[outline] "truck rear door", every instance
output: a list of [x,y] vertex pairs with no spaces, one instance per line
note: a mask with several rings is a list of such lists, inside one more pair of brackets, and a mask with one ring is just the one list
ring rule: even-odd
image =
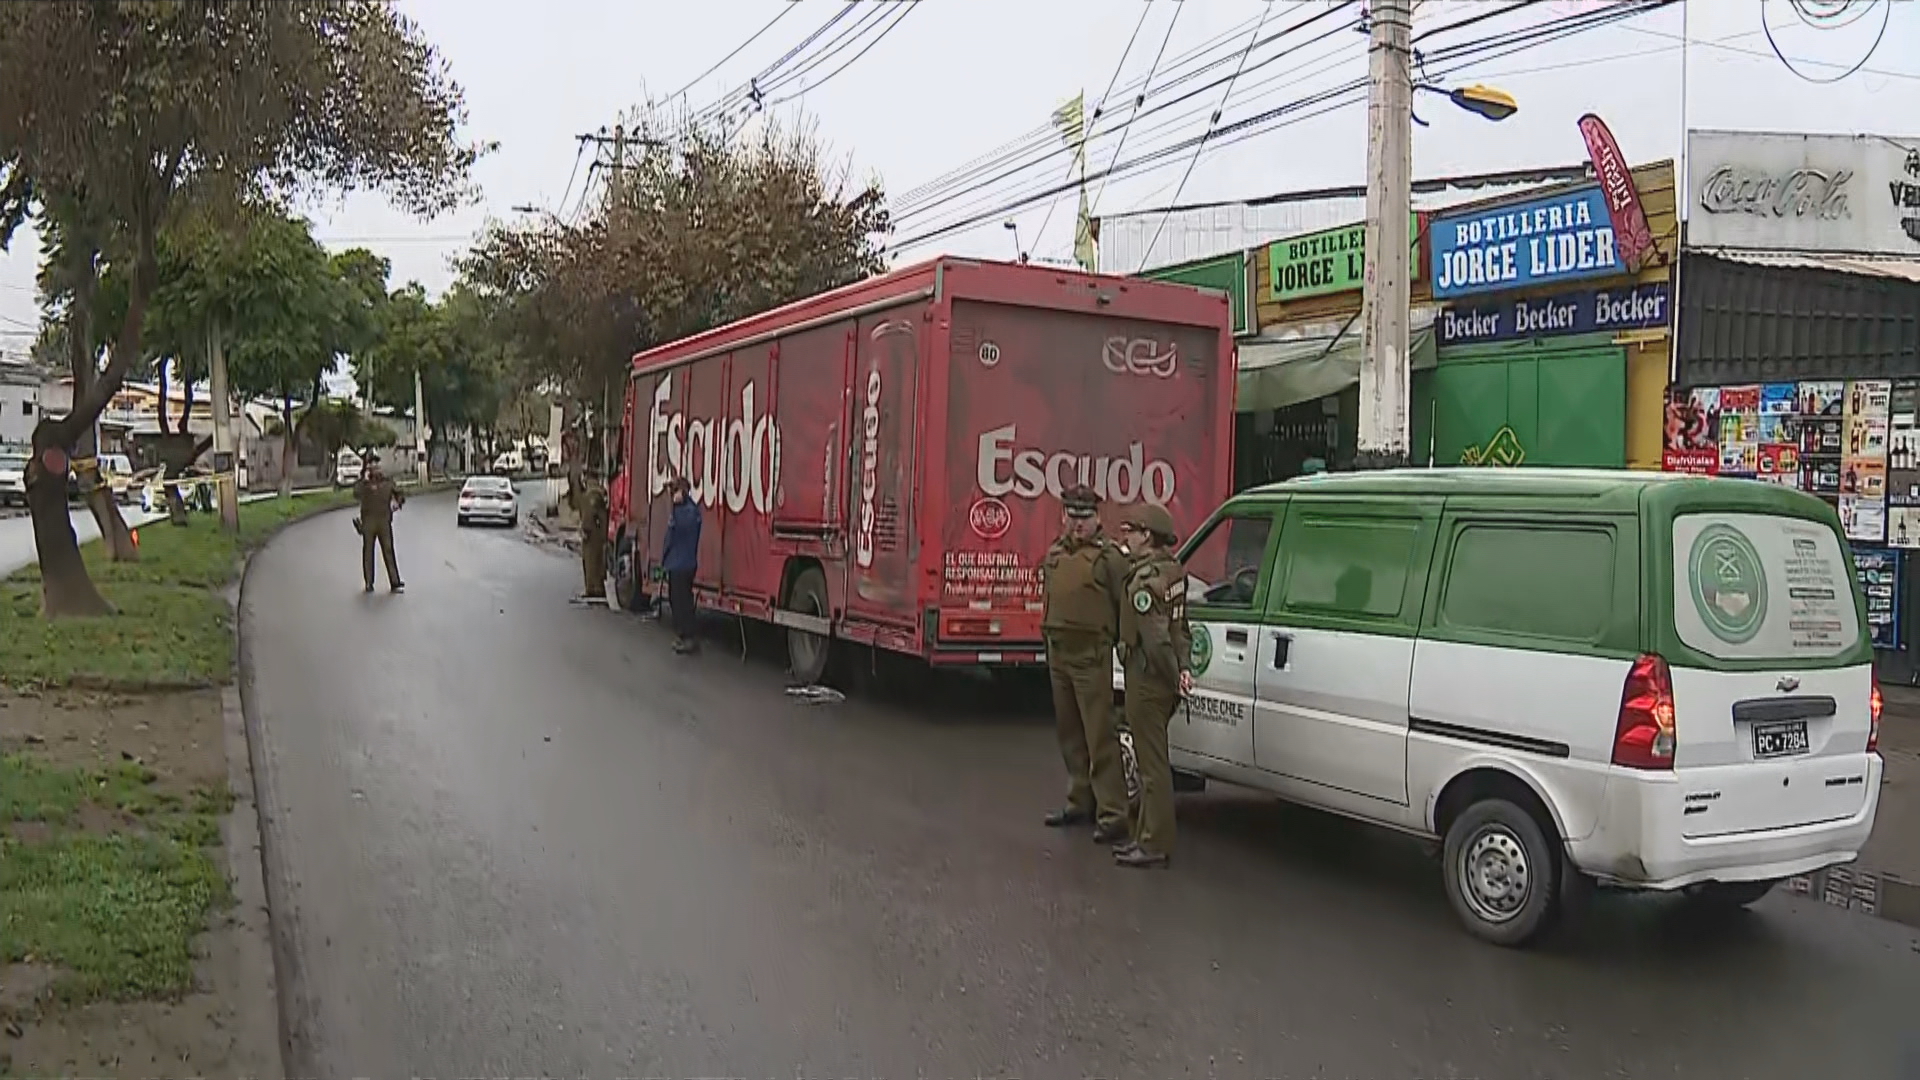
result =
[[943,567],[935,655],[953,659],[1039,645],[1042,608],[1039,563],[1061,528],[1061,492],[1075,484],[1087,483],[1103,496],[1103,523],[1115,534],[1118,514],[1141,501],[1166,505],[1182,533],[1197,527],[1230,492],[1231,404],[1219,380],[1232,378],[1231,355],[1222,356],[1223,327],[1146,322],[1110,315],[956,299],[952,306],[946,413],[946,476],[930,483],[944,486]]

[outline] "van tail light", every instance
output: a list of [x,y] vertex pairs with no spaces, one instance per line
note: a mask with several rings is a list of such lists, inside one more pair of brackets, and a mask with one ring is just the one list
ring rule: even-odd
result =
[[1672,681],[1667,663],[1658,655],[1646,654],[1635,661],[1625,681],[1611,760],[1614,765],[1643,770],[1667,770],[1673,767],[1677,739]]
[[1867,746],[1868,753],[1877,751],[1882,719],[1884,700],[1876,673],[1872,677],[1870,700],[1870,725]]

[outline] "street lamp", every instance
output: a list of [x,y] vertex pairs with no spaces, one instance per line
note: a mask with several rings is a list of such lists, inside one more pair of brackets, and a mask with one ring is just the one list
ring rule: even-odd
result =
[[[1490,121],[1501,121],[1514,115],[1518,110],[1517,102],[1511,95],[1499,89],[1478,84],[1450,90],[1433,84],[1415,83],[1411,89],[1444,95],[1461,109],[1477,114]],[[1413,122],[1424,127],[1430,125],[1414,113]]]

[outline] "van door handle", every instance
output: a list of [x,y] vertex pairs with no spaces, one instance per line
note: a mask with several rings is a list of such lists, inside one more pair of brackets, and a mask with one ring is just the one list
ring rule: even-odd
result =
[[1231,644],[1244,646],[1248,644],[1249,640],[1248,634],[1245,630],[1235,629],[1226,630],[1225,638],[1227,643]]
[[1277,632],[1271,635],[1274,643],[1273,666],[1276,670],[1285,670],[1288,666],[1290,655],[1290,646],[1293,639],[1291,635]]

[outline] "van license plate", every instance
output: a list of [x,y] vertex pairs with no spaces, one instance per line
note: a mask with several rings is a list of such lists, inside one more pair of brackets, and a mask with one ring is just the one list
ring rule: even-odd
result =
[[1756,758],[1763,759],[1791,756],[1808,753],[1810,746],[1806,721],[1787,721],[1783,722],[1753,725],[1754,754]]

